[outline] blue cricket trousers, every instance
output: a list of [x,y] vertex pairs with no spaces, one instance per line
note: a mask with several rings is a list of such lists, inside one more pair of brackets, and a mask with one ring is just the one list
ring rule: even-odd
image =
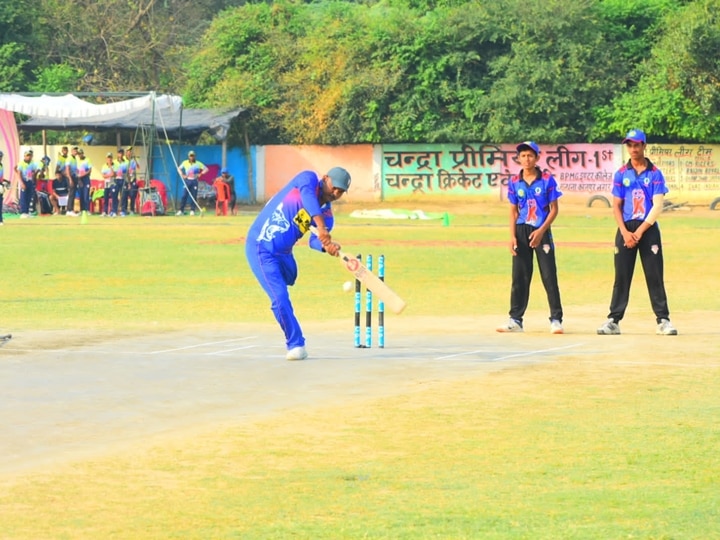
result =
[[261,286],[271,300],[271,309],[277,321],[284,333],[288,350],[305,345],[305,340],[299,323],[295,315],[290,299],[288,287],[294,285],[298,273],[297,264],[291,252],[287,253],[271,253],[262,248],[258,243],[247,239],[246,246],[246,256],[251,269]]

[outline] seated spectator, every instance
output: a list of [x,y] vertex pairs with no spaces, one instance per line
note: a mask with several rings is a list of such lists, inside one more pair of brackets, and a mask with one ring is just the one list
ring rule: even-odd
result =
[[53,216],[65,212],[68,200],[69,190],[69,183],[67,178],[60,169],[55,172],[55,178],[52,183],[52,186],[49,197],[53,212]]

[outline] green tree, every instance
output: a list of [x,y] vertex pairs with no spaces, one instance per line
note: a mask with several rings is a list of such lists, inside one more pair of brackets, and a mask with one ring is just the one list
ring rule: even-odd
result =
[[687,142],[720,142],[720,0],[698,0],[663,18],[662,37],[653,48],[650,58],[637,64],[638,85],[630,91],[617,96],[610,105],[598,110],[598,123],[593,134],[601,139],[611,134],[615,137],[632,127],[640,127],[651,133],[656,140]]
[[42,41],[42,33],[36,30],[36,7],[33,3],[28,4],[11,0],[0,0],[0,54],[0,91],[8,92],[25,90],[32,79],[33,63],[33,52]]

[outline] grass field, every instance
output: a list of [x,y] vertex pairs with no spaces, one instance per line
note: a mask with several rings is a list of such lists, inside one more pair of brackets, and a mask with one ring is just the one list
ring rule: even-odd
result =
[[[662,215],[666,281],[672,318],[681,335],[657,337],[641,270],[637,270],[622,337],[594,336],[594,330],[606,317],[612,286],[612,244],[615,228],[609,209],[563,206],[554,230],[567,335],[585,338],[596,350],[591,354],[564,354],[551,361],[484,374],[429,381],[410,392],[291,409],[275,415],[241,420],[222,428],[193,424],[182,432],[125,445],[98,455],[0,478],[0,539],[89,538],[418,538],[499,539],[720,538],[720,336],[718,286],[720,214],[697,208]],[[243,323],[272,322],[267,300],[245,265],[242,241],[253,212],[236,217],[91,219],[85,226],[70,218],[8,219],[0,231],[3,252],[0,332],[31,333],[49,341],[61,330],[79,340]],[[408,303],[408,310],[393,323],[398,332],[475,332],[481,341],[507,316],[511,262],[507,247],[507,210],[504,205],[475,203],[454,206],[449,228],[436,221],[385,221],[349,219],[350,205],[340,207],[336,237],[348,251],[387,256],[387,281]],[[340,288],[348,276],[332,258],[297,247],[301,278],[291,294],[301,320],[314,325],[352,319],[348,297]],[[547,339],[547,302],[536,274],[526,325],[525,341]]]

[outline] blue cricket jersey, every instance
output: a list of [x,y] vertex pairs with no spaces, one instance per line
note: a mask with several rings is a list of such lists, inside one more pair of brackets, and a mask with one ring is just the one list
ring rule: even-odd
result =
[[[290,253],[297,242],[309,229],[311,222],[311,216],[322,214],[324,218],[327,229],[331,231],[334,221],[330,202],[321,206],[318,199],[321,193],[320,178],[314,171],[303,171],[294,177],[284,188],[271,198],[250,227],[247,237],[248,241],[257,241],[263,249],[271,253]],[[322,251],[322,246],[316,236],[312,235],[310,239],[310,247]]]
[[630,161],[618,170],[614,176],[612,192],[613,196],[623,199],[623,221],[642,220],[646,218],[653,206],[653,195],[664,194],[668,192],[663,173],[647,159],[647,167],[642,173],[637,174]]
[[536,227],[542,226],[548,216],[550,203],[558,199],[562,196],[555,179],[552,175],[546,172],[542,173],[537,168],[539,175],[529,184],[518,175],[511,177],[508,184],[508,201],[518,207],[519,213],[516,224],[526,224]]

